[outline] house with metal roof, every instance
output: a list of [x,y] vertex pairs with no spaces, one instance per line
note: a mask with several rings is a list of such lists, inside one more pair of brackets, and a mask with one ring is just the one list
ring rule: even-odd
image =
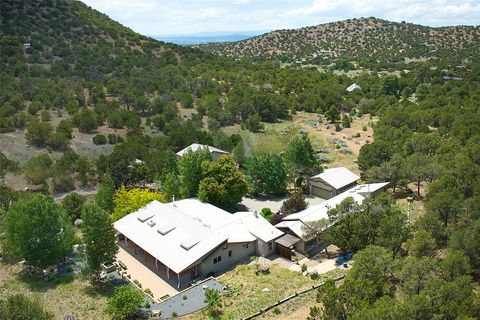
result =
[[291,214],[283,218],[281,222],[274,226],[287,234],[275,240],[277,247],[277,253],[286,258],[290,259],[293,251],[305,254],[315,251],[321,251],[327,244],[322,241],[320,242],[316,239],[310,239],[305,236],[304,229],[308,222],[317,221],[324,219],[328,219],[328,211],[335,207],[347,198],[351,197],[356,202],[361,204],[366,197],[373,197],[385,191],[390,182],[384,182],[380,183],[364,184],[353,187],[344,192],[317,205],[309,207],[306,209],[297,213]]
[[211,153],[214,160],[218,160],[222,155],[229,154],[228,152],[217,148],[212,146],[195,143],[194,143],[189,146],[176,153],[178,159],[180,158],[189,151],[195,152],[200,150],[201,149],[208,149],[210,153]]
[[353,84],[346,88],[347,93],[348,92],[351,92],[357,89],[361,90],[361,86],[356,83],[353,83]]
[[221,273],[239,262],[247,260],[252,256],[266,256],[275,253],[275,240],[284,233],[273,226],[259,214],[255,212],[244,212],[230,213],[207,203],[203,203],[196,199],[186,199],[164,204],[155,200],[147,205],[115,222],[114,227],[117,233],[118,244],[132,255],[142,257],[144,262],[154,266],[155,273],[177,288],[184,288],[195,280],[204,278],[213,274]]
[[311,177],[307,178],[307,186],[310,194],[312,194],[321,198],[328,199],[338,195],[356,185],[360,177],[351,171],[344,167],[338,167],[326,169],[321,173]]

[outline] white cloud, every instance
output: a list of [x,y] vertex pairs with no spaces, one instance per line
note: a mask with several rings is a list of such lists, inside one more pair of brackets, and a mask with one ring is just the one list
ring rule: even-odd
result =
[[81,0],[84,2],[136,31],[147,35],[193,33],[208,31],[240,31],[294,28],[350,18],[374,16],[380,18],[397,21],[406,21],[425,25],[438,26],[465,24],[476,25],[480,24],[480,0],[395,0],[391,1],[381,0],[259,0],[255,1],[247,0],[148,0]]

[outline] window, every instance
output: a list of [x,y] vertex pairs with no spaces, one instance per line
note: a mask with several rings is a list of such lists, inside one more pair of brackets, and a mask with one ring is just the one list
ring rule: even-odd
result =
[[248,249],[249,244],[247,243],[246,243],[242,246],[246,249]]
[[228,243],[227,243],[223,246],[223,250],[229,249],[228,248]]
[[270,252],[273,248],[273,241],[269,241],[271,242],[268,242],[268,249]]
[[231,249],[228,253],[228,256],[231,257],[232,257],[232,251]]
[[213,263],[216,264],[220,262],[221,262],[221,256],[217,256],[219,257],[214,258]]

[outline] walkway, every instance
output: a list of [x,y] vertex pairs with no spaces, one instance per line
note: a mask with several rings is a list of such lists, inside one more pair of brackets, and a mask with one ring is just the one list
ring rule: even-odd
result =
[[141,285],[142,285],[142,289],[150,289],[155,299],[158,299],[167,295],[172,296],[178,293],[178,291],[168,283],[141,262],[134,257],[123,248],[119,246],[119,251],[117,255],[117,259],[123,262],[127,267],[127,272],[131,277],[131,281],[138,280]]
[[207,288],[211,288],[215,289],[220,293],[222,289],[222,284],[213,278],[208,278],[208,279],[182,291],[176,295],[159,303],[150,305],[152,312],[156,313],[160,312],[160,318],[173,318],[174,316],[182,316],[202,309],[207,306],[204,293]]

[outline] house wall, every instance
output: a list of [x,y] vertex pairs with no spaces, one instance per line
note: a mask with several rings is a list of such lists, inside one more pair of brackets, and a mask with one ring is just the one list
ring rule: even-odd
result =
[[[201,266],[201,271],[202,276],[207,276],[210,272],[217,273],[221,272],[229,267],[235,264],[249,259],[249,257],[256,255],[256,248],[255,241],[250,242],[240,243],[229,243],[227,248],[221,247],[216,250],[206,258],[203,262]],[[213,262],[221,255],[221,261],[216,263]],[[231,256],[228,255],[231,250]]]
[[[258,256],[266,257],[274,253],[275,253],[276,244],[275,244],[274,240],[273,240],[269,242],[265,242],[261,240],[258,239],[256,242],[256,252]],[[269,243],[271,243],[271,248],[269,251]]]
[[343,187],[339,189],[336,189],[322,180],[317,178],[318,179],[309,179],[308,181],[308,185],[309,193],[312,194],[314,193],[314,187],[319,188],[323,190],[321,195],[317,193],[317,196],[323,196],[327,198],[328,199],[344,192],[347,190],[351,189],[353,187],[358,183],[354,182]]

